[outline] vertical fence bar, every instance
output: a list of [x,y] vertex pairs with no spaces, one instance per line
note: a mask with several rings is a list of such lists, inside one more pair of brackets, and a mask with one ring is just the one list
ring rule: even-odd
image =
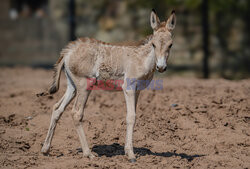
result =
[[204,55],[203,60],[203,77],[205,78],[209,78],[210,73],[209,68],[209,28],[208,9],[208,0],[203,0],[202,3],[202,26],[203,42],[203,51]]
[[76,27],[75,16],[75,0],[69,0],[69,37],[71,41],[75,40],[76,39],[75,32]]

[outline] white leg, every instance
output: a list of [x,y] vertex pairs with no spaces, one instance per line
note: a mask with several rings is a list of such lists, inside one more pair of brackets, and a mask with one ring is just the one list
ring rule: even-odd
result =
[[58,103],[57,102],[54,106],[52,115],[49,129],[45,141],[41,150],[41,152],[45,154],[48,153],[51,143],[54,133],[56,126],[57,123],[61,115],[67,106],[74,97],[75,95],[75,89],[73,85],[68,81],[68,84],[67,89],[65,94]]
[[90,93],[90,91],[85,90],[85,86],[82,86],[79,91],[78,90],[77,96],[74,107],[73,108],[72,112],[72,116],[74,123],[75,126],[79,137],[83,152],[83,155],[86,157],[93,158],[94,156],[91,152],[88,145],[87,141],[86,136],[83,129],[82,121],[84,114],[84,110],[88,97]]
[[126,118],[127,128],[126,138],[125,147],[125,152],[128,157],[130,161],[131,162],[135,162],[135,156],[133,150],[133,143],[132,145],[133,137],[133,130],[135,122],[136,104],[138,96],[135,95],[137,95],[135,91],[133,90],[126,90],[126,88],[124,88],[124,92],[127,108],[127,114]]

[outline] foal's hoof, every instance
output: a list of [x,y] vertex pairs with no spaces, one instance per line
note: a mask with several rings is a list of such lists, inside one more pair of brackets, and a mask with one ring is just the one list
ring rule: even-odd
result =
[[45,156],[49,156],[49,153],[47,152],[42,153],[44,152],[41,153]]
[[42,147],[41,152],[44,156],[49,156],[49,151],[44,148],[43,149]]
[[50,156],[49,151],[43,151],[45,152],[41,151],[41,153],[45,156]]
[[89,160],[90,159],[96,158],[95,157],[95,155],[91,153],[88,155]]
[[94,154],[90,153],[83,156],[86,157],[90,159],[92,159],[96,156]]
[[135,163],[136,161],[136,159],[134,158],[130,159],[129,160],[130,163]]

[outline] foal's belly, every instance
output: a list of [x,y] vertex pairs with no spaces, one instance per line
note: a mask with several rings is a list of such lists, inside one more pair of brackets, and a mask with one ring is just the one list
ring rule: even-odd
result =
[[124,80],[122,79],[109,79],[107,80],[95,78],[88,78],[87,81],[88,86],[87,89],[90,90],[97,90],[114,91],[122,91],[122,86],[124,82]]
[[118,64],[110,63],[106,63],[104,62],[99,65],[98,66],[97,70],[96,71],[96,78],[100,80],[122,80],[124,77],[124,71],[122,65]]

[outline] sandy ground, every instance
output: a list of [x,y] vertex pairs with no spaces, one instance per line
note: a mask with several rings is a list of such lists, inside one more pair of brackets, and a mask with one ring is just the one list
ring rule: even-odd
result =
[[102,168],[235,168],[250,168],[250,80],[230,81],[220,79],[206,80],[171,77],[164,79],[164,91],[155,91],[151,90],[143,91],[140,97],[137,112],[137,119],[134,134],[134,148],[137,158],[137,163],[130,164],[124,154],[124,145],[126,125],[125,120],[125,101],[122,92],[92,91],[85,112],[84,126],[90,148],[97,157],[92,160],[82,157],[79,140],[70,115],[71,105],[65,111],[58,123],[49,156],[44,156],[39,152],[47,132],[51,115],[52,107],[63,94],[66,86],[65,77],[61,81],[61,90],[52,97],[41,97],[37,98],[35,94],[42,91],[51,83],[52,71],[40,69],[22,68],[0,68],[0,168]]

